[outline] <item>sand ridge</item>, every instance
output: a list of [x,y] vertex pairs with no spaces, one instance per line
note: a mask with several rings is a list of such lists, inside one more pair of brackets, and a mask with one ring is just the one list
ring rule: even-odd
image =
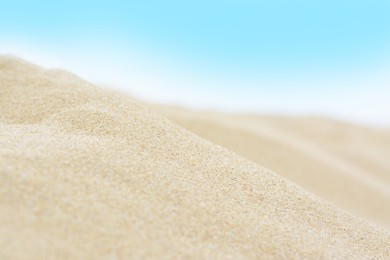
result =
[[256,162],[269,168],[299,184],[315,193],[352,212],[384,226],[390,229],[390,160],[390,131],[383,129],[375,129],[344,123],[329,119],[321,118],[306,118],[300,117],[292,118],[276,116],[231,115],[221,112],[213,112],[191,111],[182,108],[152,105],[155,109],[168,118],[207,139],[217,144],[222,145]]
[[128,258],[297,258],[390,258],[390,234],[381,228],[345,212],[288,180],[222,147],[205,140],[180,127],[127,97],[98,88],[68,73],[43,69],[12,57],[0,57],[0,64],[0,249],[0,257],[4,259],[59,258],[100,258],[105,257]]

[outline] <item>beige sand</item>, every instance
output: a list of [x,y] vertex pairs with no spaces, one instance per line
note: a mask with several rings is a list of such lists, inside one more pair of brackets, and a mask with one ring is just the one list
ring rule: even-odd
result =
[[324,118],[293,118],[270,116],[230,115],[225,113],[193,111],[165,106],[154,106],[158,111],[172,120],[199,135],[217,144],[222,145],[253,161],[258,163],[288,178],[341,207],[390,229],[390,131],[374,129],[348,124]]
[[122,258],[134,257],[177,258],[299,258],[390,258],[390,234],[380,228],[343,211],[278,175],[227,150],[202,139],[163,118],[125,97],[102,90],[65,72],[44,70],[9,57],[0,57],[0,66],[0,259],[26,259],[75,258],[87,259],[103,257]]

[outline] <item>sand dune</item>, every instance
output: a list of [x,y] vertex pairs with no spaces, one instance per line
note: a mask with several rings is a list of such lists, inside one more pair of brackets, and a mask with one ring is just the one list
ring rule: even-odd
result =
[[340,122],[329,119],[310,117],[292,118],[276,116],[230,115],[226,113],[191,111],[180,108],[153,106],[162,114],[193,132],[215,143],[223,146],[286,177],[343,208],[390,229],[390,131],[374,129]]
[[124,96],[102,90],[66,72],[45,70],[10,57],[0,57],[0,64],[0,259],[63,258],[146,258],[285,258],[390,258],[390,234],[383,229],[345,212],[288,180],[228,150],[194,135]]

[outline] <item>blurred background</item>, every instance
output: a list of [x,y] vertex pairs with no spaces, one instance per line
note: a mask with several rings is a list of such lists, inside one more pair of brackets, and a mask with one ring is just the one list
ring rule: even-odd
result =
[[0,54],[11,54],[47,67],[63,68],[99,85],[116,89],[145,101],[180,105],[193,108],[212,109],[235,112],[248,112],[293,115],[322,115],[358,123],[386,127],[390,125],[390,0],[321,0],[317,1],[299,0],[255,1],[240,0],[156,1],[13,1],[1,1],[0,16]]

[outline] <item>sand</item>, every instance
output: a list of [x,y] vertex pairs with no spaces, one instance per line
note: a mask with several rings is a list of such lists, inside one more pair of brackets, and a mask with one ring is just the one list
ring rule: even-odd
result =
[[69,73],[43,69],[11,57],[0,57],[0,259],[42,259],[63,258],[80,259],[103,258],[254,258],[309,258],[371,258],[390,259],[390,234],[382,228],[350,214],[279,175],[226,149],[201,138],[125,96],[103,90],[84,81]]
[[195,133],[213,142],[228,148],[249,159],[272,170],[356,215],[363,217],[390,230],[390,129],[374,129],[318,117],[291,117],[247,115],[235,115],[218,112],[212,112],[192,111],[177,107],[159,106],[152,107],[168,118]]

